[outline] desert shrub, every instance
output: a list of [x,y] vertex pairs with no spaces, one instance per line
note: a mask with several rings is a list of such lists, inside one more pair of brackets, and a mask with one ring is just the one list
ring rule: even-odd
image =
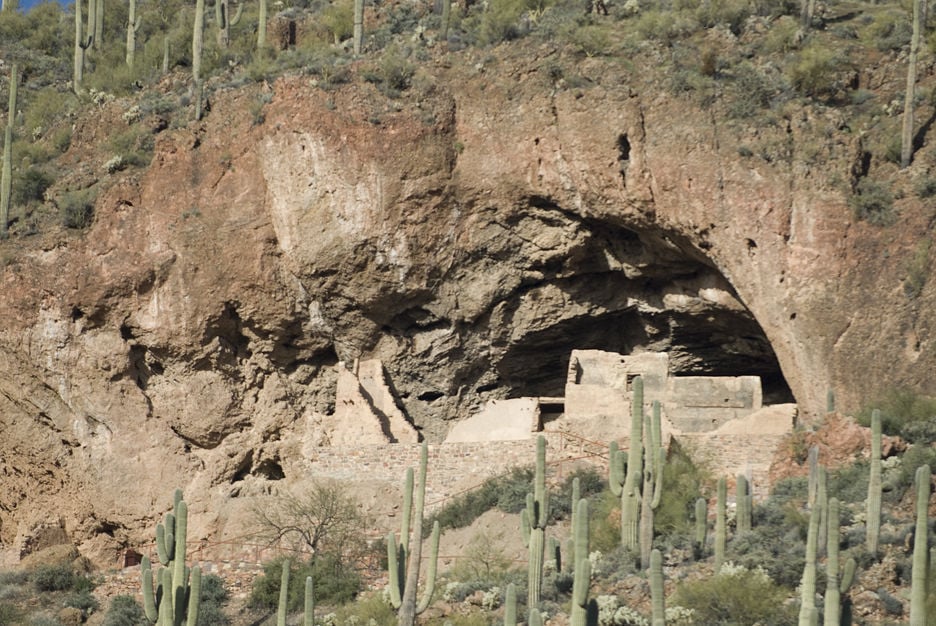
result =
[[99,603],[89,589],[84,589],[73,594],[66,598],[63,604],[67,607],[72,607],[80,609],[85,617],[97,610],[99,607]]
[[124,164],[135,166],[145,166],[149,164],[155,145],[155,139],[150,131],[142,125],[135,125],[125,131],[111,136],[109,143],[111,148],[115,155],[120,157]]
[[228,599],[228,593],[224,586],[223,581],[219,576],[212,574],[202,575],[200,594],[200,602],[198,616],[198,624],[202,626],[227,626],[231,621],[222,610]]
[[11,199],[13,204],[17,206],[23,206],[32,204],[43,200],[45,192],[54,182],[54,178],[42,169],[35,167],[30,167],[16,174],[13,181]]
[[[362,588],[362,581],[359,573],[352,567],[333,554],[321,554],[312,561],[290,562],[290,577],[288,595],[288,605],[290,610],[300,610],[303,604],[305,579],[310,575],[313,579],[316,601],[327,604],[343,604],[350,601]],[[255,579],[249,600],[249,606],[257,608],[274,608],[278,605],[283,558],[278,558],[264,564],[263,575]]]
[[610,490],[606,490],[590,502],[590,545],[593,550],[609,553],[619,546],[621,540],[620,519],[620,498],[612,494]]
[[774,100],[783,94],[784,85],[779,77],[775,77],[748,61],[743,61],[733,68],[733,79],[730,84],[730,92],[731,98],[728,104],[728,112],[730,116],[738,118],[749,118],[757,115],[765,109],[770,108]]
[[353,33],[353,3],[349,0],[340,0],[340,1],[332,3],[323,11],[321,18],[323,23],[332,37],[334,42],[337,43],[351,37]]
[[799,20],[789,16],[783,16],[773,22],[762,42],[763,49],[767,54],[787,53],[795,50],[798,46],[798,39],[797,34],[800,28]]
[[750,569],[730,564],[725,565],[720,573],[714,576],[680,584],[676,590],[673,603],[695,612],[694,619],[697,623],[713,625],[742,625],[783,626],[796,623],[796,618],[790,606],[784,604],[788,590],[774,583],[763,569]]
[[899,50],[910,43],[912,32],[912,24],[901,11],[888,11],[874,15],[874,20],[866,31],[866,35],[871,38],[876,48],[881,51]]
[[636,19],[634,29],[642,39],[659,41],[668,45],[693,33],[698,30],[699,26],[695,19],[689,15],[682,12],[648,10],[642,12]]
[[869,463],[865,460],[859,460],[851,464],[827,471],[827,487],[829,496],[837,498],[840,502],[849,503],[863,502],[867,496],[869,476]]
[[384,94],[390,97],[396,97],[403,91],[409,88],[416,68],[397,48],[393,47],[385,52],[375,67],[370,71],[364,73],[364,79],[377,85]]
[[525,8],[524,0],[492,0],[488,5],[487,9],[482,15],[479,27],[479,37],[481,42],[485,44],[492,44],[515,39],[526,33],[520,22],[520,18]]
[[70,565],[66,564],[44,564],[37,567],[32,573],[30,577],[36,590],[40,592],[63,591],[71,589],[75,586],[76,580],[76,576]]
[[75,105],[75,97],[69,92],[63,92],[54,87],[44,87],[29,98],[28,106],[24,107],[23,116],[25,133],[30,136],[42,135],[50,129],[56,121],[64,116]]
[[728,545],[728,557],[740,565],[753,569],[760,567],[778,584],[793,587],[799,583],[804,565],[805,545],[808,517],[799,510],[793,501],[786,501],[772,497],[765,502],[755,506],[752,513],[753,526],[751,531],[735,537]]
[[744,22],[751,14],[751,3],[740,0],[713,0],[712,2],[701,2],[695,12],[695,17],[702,26],[710,28],[720,25],[727,26],[735,35],[740,34]]
[[936,178],[928,177],[922,179],[916,184],[915,189],[916,194],[921,198],[928,198],[936,196]]
[[566,37],[567,41],[571,44],[579,51],[583,53],[587,56],[596,56],[607,54],[611,47],[611,32],[606,24],[593,24],[589,23],[570,30]]
[[812,44],[803,49],[798,56],[797,60],[788,68],[788,78],[793,88],[802,95],[813,98],[833,98],[843,86],[841,79],[842,74],[848,67],[848,61],[833,49],[819,44]]
[[480,581],[487,585],[500,585],[507,576],[512,564],[505,554],[503,534],[495,535],[487,533],[479,534],[472,537],[462,556],[450,572],[450,577],[459,581],[472,583]]
[[66,192],[56,200],[60,210],[62,222],[65,227],[71,229],[83,229],[91,225],[93,217],[94,203],[96,196],[96,191],[93,187],[83,190]]
[[703,485],[710,481],[710,476],[696,464],[681,446],[674,441],[670,447],[664,467],[662,491],[659,506],[654,513],[654,528],[656,532],[665,536],[671,536],[690,533],[694,525],[692,521],[694,513],[695,501],[701,496]]
[[107,611],[104,616],[101,626],[135,626],[146,623],[146,619],[144,611],[141,605],[131,595],[119,595],[112,598]]
[[373,593],[353,603],[338,608],[334,613],[335,619],[333,623],[338,624],[394,624],[397,620],[396,612],[380,593]]
[[[550,493],[549,510],[551,521],[570,518],[572,509],[572,484],[576,477],[579,481],[579,498],[590,498],[595,495],[600,494],[608,489],[607,481],[592,467],[578,468],[568,475],[558,489]],[[531,485],[526,488],[529,490]]]
[[888,226],[896,220],[896,216],[893,206],[894,197],[886,185],[872,179],[864,178],[859,181],[854,194],[850,197],[848,202],[855,219],[865,221],[877,226]]
[[902,430],[909,425],[918,422],[925,422],[936,416],[936,398],[921,394],[911,389],[899,388],[888,390],[872,401],[867,403],[859,412],[855,419],[863,426],[869,426],[873,409],[878,408],[881,413],[882,433],[889,435],[900,435]]
[[22,611],[19,607],[12,603],[6,602],[0,602],[0,624],[17,624],[22,618]]
[[486,480],[479,487],[456,496],[425,521],[424,529],[431,529],[433,521],[439,521],[441,529],[461,528],[469,525],[482,514],[496,507],[504,512],[517,513],[526,506],[526,494],[532,490],[533,470],[528,467],[518,467],[503,475]]

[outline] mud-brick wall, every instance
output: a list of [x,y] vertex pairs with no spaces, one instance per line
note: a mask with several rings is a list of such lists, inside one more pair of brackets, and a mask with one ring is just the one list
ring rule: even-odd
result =
[[767,497],[769,491],[768,474],[772,459],[785,434],[758,435],[746,434],[728,434],[682,433],[674,438],[683,446],[696,463],[704,465],[715,477],[724,476],[732,480],[739,474],[744,474],[753,481],[754,495],[759,498]]
[[[502,474],[515,467],[532,465],[535,461],[536,438],[532,436],[529,440],[435,444],[429,446],[427,490],[427,506],[438,504],[450,497],[480,484],[488,478]],[[417,468],[420,444],[388,444],[353,447],[320,447],[307,455],[306,462],[309,476],[342,480],[368,480],[401,484],[407,467]],[[544,433],[547,438],[547,461],[551,478],[559,481],[579,463],[592,463],[606,467],[604,446],[571,440],[558,433]]]

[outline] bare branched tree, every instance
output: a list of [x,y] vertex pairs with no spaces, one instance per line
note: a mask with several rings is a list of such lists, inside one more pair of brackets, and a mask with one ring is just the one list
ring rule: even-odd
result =
[[261,535],[272,545],[310,554],[310,561],[320,555],[329,554],[353,562],[366,552],[366,533],[369,526],[369,520],[354,497],[347,493],[346,489],[336,482],[318,482],[299,493],[287,493],[267,499],[255,506],[253,513]]

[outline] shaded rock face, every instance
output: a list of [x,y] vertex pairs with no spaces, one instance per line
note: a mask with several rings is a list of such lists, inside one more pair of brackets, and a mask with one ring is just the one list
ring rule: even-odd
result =
[[[673,374],[762,375],[767,403],[795,399],[807,417],[824,409],[826,388],[835,387],[841,408],[853,407],[879,383],[920,385],[934,361],[928,342],[930,287],[912,304],[892,295],[926,221],[923,209],[908,204],[902,229],[888,233],[851,221],[842,197],[828,182],[832,172],[848,172],[859,146],[840,130],[840,121],[803,109],[772,128],[724,127],[707,112],[653,93],[638,96],[625,77],[603,74],[589,90],[556,90],[532,61],[519,85],[474,71],[422,93],[418,101],[391,107],[366,84],[325,92],[298,78],[277,81],[262,125],[252,125],[248,92],[219,92],[204,123],[160,134],[149,170],[117,181],[99,201],[91,230],[68,241],[28,243],[1,271],[5,288],[0,335],[0,481],[0,538],[11,559],[60,531],[103,562],[119,547],[149,541],[154,517],[170,505],[172,487],[182,486],[191,505],[191,537],[238,534],[250,495],[303,479],[296,463],[303,447],[327,440],[320,430],[333,412],[338,362],[380,358],[402,407],[426,438],[440,442],[453,421],[473,413],[489,398],[561,394],[572,348],[670,351]],[[795,155],[824,136],[824,171],[811,169]],[[77,152],[101,132],[82,125],[75,134]],[[764,159],[739,156],[741,145],[763,146]],[[887,315],[867,294],[889,294]],[[120,120],[118,104],[99,117]]]

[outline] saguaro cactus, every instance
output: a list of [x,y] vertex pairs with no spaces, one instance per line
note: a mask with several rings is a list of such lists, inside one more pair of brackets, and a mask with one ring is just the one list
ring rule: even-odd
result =
[[305,581],[304,596],[303,626],[314,626],[314,605],[313,584],[313,580],[311,576],[307,576]]
[[652,626],[665,626],[665,609],[664,586],[662,566],[662,553],[657,549],[652,549],[650,557],[649,573],[651,593],[652,617]]
[[727,540],[727,524],[726,513],[727,485],[725,477],[721,477],[718,481],[717,490],[716,518],[715,527],[714,554],[714,566],[715,574],[718,574],[725,560],[725,555]]
[[138,16],[136,13],[137,4],[136,0],[129,0],[128,24],[127,28],[126,47],[126,56],[125,60],[128,67],[133,68],[135,60],[136,38],[136,34],[140,29],[142,22],[142,16]]
[[699,558],[705,553],[705,549],[707,536],[707,502],[705,498],[700,497],[696,500],[695,507],[695,531],[694,536],[695,548]]
[[576,505],[579,522],[575,529],[575,560],[570,621],[571,626],[591,626],[596,623],[597,607],[588,597],[591,573],[591,565],[588,558],[589,546],[588,503],[587,499],[581,499]]
[[[840,626],[841,618],[841,594],[846,592],[853,579],[855,562],[851,558],[850,563],[846,568],[846,575],[840,578],[839,567],[840,519],[840,504],[836,498],[830,498],[828,502],[827,523],[827,563],[826,567],[827,581],[824,602],[824,626]],[[851,575],[847,575],[850,570]]]
[[394,533],[390,533],[387,543],[388,555],[389,583],[391,605],[398,610],[398,622],[400,626],[414,626],[417,615],[426,610],[430,604],[435,584],[440,530],[438,521],[434,522],[431,538],[431,553],[423,597],[417,605],[417,590],[422,552],[423,517],[428,459],[428,446],[424,442],[421,448],[419,477],[416,483],[414,500],[414,479],[412,467],[407,470],[405,478],[403,516],[399,547]]
[[83,91],[81,84],[83,80],[84,60],[85,51],[91,46],[93,39],[93,34],[84,39],[83,32],[82,5],[81,0],[75,0],[74,10],[75,12],[75,30],[74,53],[73,76],[73,90],[76,95],[81,95]]
[[917,469],[915,474],[916,492],[916,519],[914,535],[914,545],[911,578],[911,600],[909,626],[926,626],[927,619],[926,610],[928,575],[929,566],[928,562],[928,508],[930,496],[930,483],[931,471],[929,465],[923,465]]
[[142,585],[145,614],[150,623],[158,623],[162,626],[195,626],[197,618],[199,603],[201,572],[198,566],[192,567],[190,574],[185,565],[187,532],[187,505],[182,499],[182,490],[176,490],[174,497],[174,512],[166,515],[164,524],[158,524],[156,530],[156,547],[159,560],[163,566],[158,573],[158,584],[155,592],[153,586],[153,572],[148,557],[144,557],[141,566],[143,580]]
[[901,139],[901,160],[900,165],[902,169],[908,167],[913,156],[914,102],[916,91],[917,69],[917,62],[920,46],[922,24],[925,20],[925,0],[913,0],[912,9],[912,33],[908,61],[908,67]]
[[258,51],[262,51],[266,45],[267,15],[267,0],[259,0],[259,6],[257,44]]
[[354,0],[353,5],[353,51],[355,55],[359,55],[362,51],[363,37],[363,10],[364,0]]
[[616,442],[612,442],[609,451],[609,483],[612,493],[621,498],[621,546],[633,550],[638,547],[638,527],[640,507],[640,482],[642,478],[643,458],[643,444],[642,440],[643,422],[643,382],[641,377],[636,377],[632,382],[632,403],[630,437],[630,447],[627,455],[626,474],[623,454],[618,450]]
[[504,609],[504,626],[516,626],[517,622],[517,608],[516,589],[515,584],[511,583],[507,585],[505,593]]
[[650,555],[654,532],[654,512],[658,507],[661,500],[663,476],[663,469],[665,454],[662,444],[661,417],[661,409],[659,401],[654,401],[651,415],[644,418],[644,435],[647,439],[647,460],[644,466],[641,496],[639,537],[640,541],[641,567],[645,569],[649,567]]
[[534,607],[539,606],[542,586],[544,557],[545,553],[545,530],[548,523],[549,509],[545,475],[546,455],[546,439],[541,435],[537,438],[536,461],[534,480],[534,492],[527,495],[526,509],[522,512],[521,521],[524,540],[528,548],[528,606]]
[[873,409],[871,420],[871,443],[870,472],[866,505],[866,549],[873,554],[878,551],[881,517],[882,480],[881,449],[882,444],[881,421],[880,410]]
[[205,0],[197,0],[196,3],[193,25],[192,54],[192,72],[195,83],[198,84],[201,78],[200,74],[202,55],[204,44],[204,22]]
[[814,626],[818,615],[815,603],[816,588],[817,552],[817,543],[819,531],[820,513],[818,506],[811,509],[807,535],[805,564],[800,586],[801,592],[801,607],[799,617],[799,626]]
[[230,4],[229,0],[216,0],[215,5],[215,10],[216,24],[218,29],[217,38],[219,47],[224,48],[228,47],[230,40],[230,27],[238,24],[242,15],[244,5],[243,1],[239,3],[234,17],[230,17]]
[[277,626],[286,626],[288,602],[288,590],[290,579],[290,564],[289,559],[284,559],[282,563],[281,575],[276,622]]
[[8,228],[10,209],[12,185],[12,158],[13,128],[16,116],[16,109],[18,74],[18,66],[14,63],[11,67],[7,117],[4,135],[2,172],[0,172],[0,238],[5,239],[8,235]]
[[749,492],[748,482],[746,478],[743,474],[738,474],[736,481],[736,529],[738,534],[750,532],[752,524],[752,498]]

